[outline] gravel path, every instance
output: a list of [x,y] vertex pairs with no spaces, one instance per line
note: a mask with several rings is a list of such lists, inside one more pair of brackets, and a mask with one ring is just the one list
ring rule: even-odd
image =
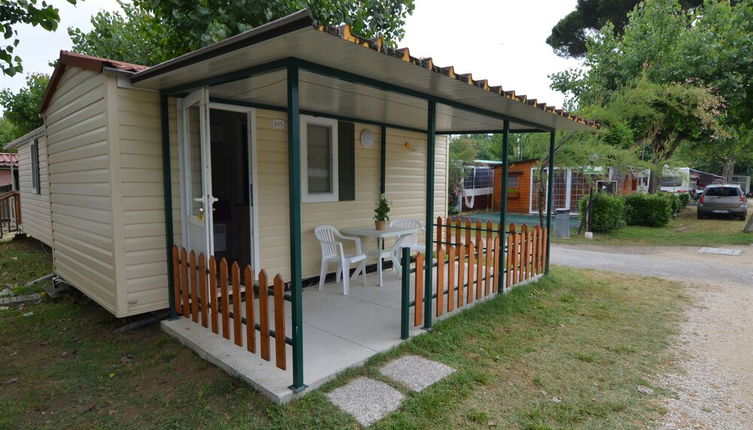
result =
[[727,256],[699,254],[697,247],[612,247],[582,246],[576,247],[557,245],[553,247],[552,260],[554,264],[665,278],[682,282],[693,301],[687,312],[687,318],[675,345],[679,357],[678,372],[663,376],[657,383],[675,392],[677,396],[664,401],[667,412],[659,429],[753,429],[753,247],[729,246],[724,248],[744,250],[740,256]]

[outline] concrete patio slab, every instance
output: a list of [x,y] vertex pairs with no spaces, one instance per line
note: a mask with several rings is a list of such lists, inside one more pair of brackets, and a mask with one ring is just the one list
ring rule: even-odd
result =
[[444,364],[415,355],[408,355],[392,360],[380,368],[380,372],[384,375],[392,379],[405,385],[414,391],[421,391],[449,375],[455,372],[455,369]]
[[[292,383],[292,348],[286,347],[287,370],[278,369],[274,363],[263,360],[258,354],[249,353],[245,347],[240,347],[187,318],[162,321],[163,330],[194,350],[198,355],[221,368],[228,373],[249,383],[276,403],[285,403],[308,392],[331,380],[347,369],[362,364],[373,355],[392,349],[401,343],[399,306],[400,284],[396,276],[388,280],[385,275],[385,286],[380,288],[374,284],[367,287],[352,285],[350,296],[343,296],[339,284],[326,284],[322,291],[313,286],[303,290],[304,324],[303,328],[304,372],[305,390],[295,393],[288,388]],[[292,333],[290,303],[286,301],[285,322],[285,332],[289,337]],[[231,317],[229,338],[234,339],[234,325]],[[421,328],[413,328],[410,332],[411,336],[423,333]],[[256,322],[259,317],[258,300],[254,300]],[[274,327],[274,314],[270,311],[269,315],[270,327]],[[256,335],[256,350],[260,351],[260,336]],[[397,296],[397,309],[386,303],[394,301]],[[241,315],[245,317],[245,305],[241,307]],[[244,324],[242,338],[246,340]]]
[[364,377],[358,377],[347,384],[334,390],[326,395],[333,403],[345,412],[353,416],[362,426],[368,426],[379,420],[399,407],[404,398],[400,392],[385,383]]
[[[351,286],[350,295],[344,297],[341,285],[332,282],[325,284],[323,291],[314,286],[303,288],[303,330],[304,382],[307,386],[304,390],[294,393],[289,387],[292,383],[292,347],[286,346],[287,371],[276,368],[275,363],[262,360],[260,356],[234,344],[233,322],[231,317],[229,340],[186,318],[162,322],[163,330],[194,350],[197,354],[231,374],[249,383],[276,403],[285,403],[310,391],[333,379],[345,370],[362,364],[375,354],[388,351],[400,344],[400,309],[401,281],[395,272],[386,271],[384,275],[384,287],[378,287],[374,273],[370,273],[368,286],[354,282]],[[292,336],[292,326],[290,302],[285,302],[285,332],[287,336]],[[493,297],[492,295],[450,313],[446,313],[436,320],[444,319]],[[259,322],[258,298],[253,302],[255,322]],[[410,337],[424,332],[423,328],[411,326]],[[274,328],[274,315],[270,306],[269,318],[270,328]],[[260,351],[260,336],[256,335],[256,350]],[[245,317],[245,304],[240,307],[241,315]],[[244,323],[241,338],[246,340]],[[413,321],[413,307],[408,320]],[[411,300],[415,290],[411,285]],[[275,341],[271,340],[273,351]]]

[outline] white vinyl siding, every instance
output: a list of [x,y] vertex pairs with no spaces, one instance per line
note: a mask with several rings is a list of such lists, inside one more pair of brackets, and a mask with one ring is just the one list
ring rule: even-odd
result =
[[[289,281],[289,232],[287,130],[273,128],[273,119],[287,119],[284,113],[257,109],[256,115],[258,187],[259,229],[259,251],[261,267],[271,274],[279,273]],[[364,148],[357,139],[365,128],[375,135],[375,142],[380,142],[380,127],[356,123],[355,128],[356,197],[354,201],[320,202],[302,203],[302,249],[304,278],[318,276],[320,257],[319,245],[313,234],[314,227],[321,224],[332,224],[339,228],[373,224],[374,208],[379,197],[380,163],[380,148],[378,143],[371,148]],[[426,139],[424,134],[387,128],[387,182],[386,195],[392,204],[391,217],[408,217],[418,219],[425,225],[426,153]],[[435,216],[446,216],[447,159],[448,141],[446,136],[438,136],[436,148],[435,191]]]
[[34,139],[22,144],[18,147],[19,167],[19,189],[21,197],[22,223],[21,228],[25,233],[49,246],[52,246],[52,228],[48,174],[47,147],[45,138],[43,135],[36,138],[38,148],[39,164],[39,181],[38,192],[34,189],[33,182],[31,146]]
[[[168,285],[167,270],[169,262],[166,253],[160,102],[158,93],[126,88],[116,88],[118,142],[120,182],[122,203],[117,225],[123,229],[123,283],[121,288],[126,299],[127,314],[131,315],[166,308],[168,304]],[[172,172],[174,200],[173,211],[174,231],[180,232],[180,211],[177,163],[178,153],[173,131],[171,154],[175,167]],[[175,121],[175,101],[170,100],[170,119],[172,125]]]
[[111,312],[117,315],[113,217],[112,209],[113,191],[111,184],[111,155],[108,140],[106,95],[108,80],[115,77],[71,67],[64,72],[46,112],[46,126],[53,239],[53,262],[55,272]]

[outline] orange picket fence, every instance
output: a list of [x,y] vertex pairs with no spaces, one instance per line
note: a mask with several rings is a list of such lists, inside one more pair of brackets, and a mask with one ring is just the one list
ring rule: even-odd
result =
[[[282,278],[279,274],[270,282],[265,270],[261,270],[256,278],[252,268],[247,266],[242,270],[236,261],[230,265],[224,257],[218,264],[214,256],[206,258],[203,253],[197,256],[194,251],[187,252],[185,248],[174,246],[172,252],[173,275],[174,280],[175,312],[208,329],[241,347],[245,347],[249,353],[259,353],[261,358],[267,361],[271,360],[271,343],[274,338],[275,364],[281,369],[286,370],[286,345],[293,341],[285,336],[285,285]],[[271,308],[269,299],[272,295]],[[274,328],[270,329],[270,322]]]
[[[497,292],[500,285],[499,277],[504,275],[503,288],[509,289],[514,287],[544,273],[546,253],[546,228],[510,225],[506,232],[507,244],[502,265],[502,244],[497,230],[491,221],[483,224],[479,221],[443,218],[439,217],[436,222],[436,248],[434,254],[435,264],[426,265],[424,254],[419,253],[415,260],[413,301],[414,311],[413,326],[423,325],[426,312],[433,312],[433,317],[438,317],[470,305]],[[428,265],[433,271],[433,309],[429,310],[425,309],[425,288],[424,281]]]

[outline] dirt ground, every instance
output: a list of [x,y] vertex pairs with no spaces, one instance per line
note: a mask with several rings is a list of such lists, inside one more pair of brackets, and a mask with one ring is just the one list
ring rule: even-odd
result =
[[753,429],[753,246],[725,246],[725,248],[743,250],[742,254],[738,256],[700,254],[697,247],[575,247],[558,246],[553,249],[553,263],[558,264],[654,276],[683,282],[694,304],[687,309],[686,320],[673,348],[677,353],[676,372],[664,376],[658,383],[675,394],[664,402],[667,412],[659,429]]

